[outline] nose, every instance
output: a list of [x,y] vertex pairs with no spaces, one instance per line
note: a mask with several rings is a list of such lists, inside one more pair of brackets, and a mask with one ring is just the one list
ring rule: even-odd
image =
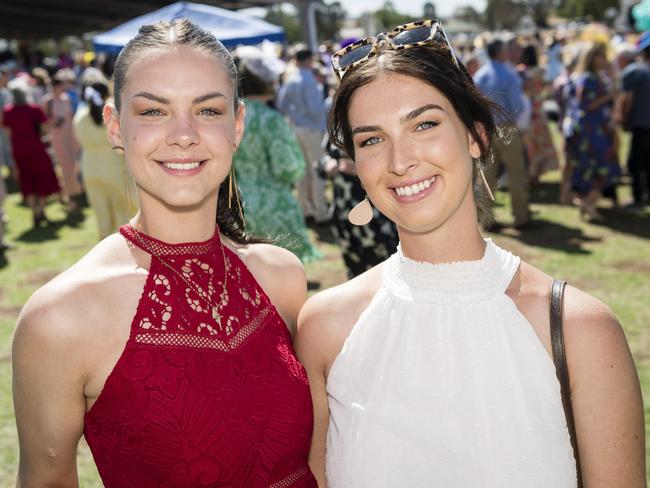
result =
[[405,175],[409,170],[417,165],[417,158],[414,156],[412,148],[410,148],[408,143],[404,142],[399,142],[399,140],[395,140],[392,145],[392,150],[390,155],[389,168],[390,171],[399,176]]
[[176,145],[183,149],[185,149],[200,142],[199,132],[197,131],[191,118],[186,116],[177,116],[170,125],[166,141],[168,145]]

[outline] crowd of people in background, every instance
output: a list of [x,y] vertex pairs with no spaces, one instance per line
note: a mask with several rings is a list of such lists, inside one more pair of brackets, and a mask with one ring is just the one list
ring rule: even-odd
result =
[[[635,211],[648,205],[650,196],[650,34],[617,34],[600,25],[586,25],[582,30],[517,33],[487,33],[451,37],[456,56],[473,78],[478,88],[500,107],[496,120],[507,137],[495,147],[495,161],[485,161],[486,178],[491,188],[509,191],[514,228],[522,232],[543,225],[530,210],[530,191],[548,171],[561,169],[559,204],[576,205],[582,218],[591,222],[603,222],[600,199],[610,199],[612,207]],[[276,45],[237,48],[234,53],[242,74],[241,89],[247,105],[246,135],[236,155],[234,164],[242,195],[247,227],[252,234],[278,242],[307,262],[320,256],[307,235],[308,226],[329,226],[340,243],[349,276],[355,276],[382,261],[397,248],[396,229],[377,213],[369,226],[353,227],[347,220],[347,211],[363,198],[363,191],[354,174],[354,163],[344,154],[332,150],[325,131],[331,96],[337,84],[329,62],[335,49],[355,41],[351,39],[323,45],[317,53],[301,45],[287,49]],[[95,212],[100,239],[116,231],[136,209],[129,192],[131,182],[122,162],[110,147],[103,127],[102,108],[111,98],[112,57],[98,58],[89,51],[46,58],[33,56],[23,60],[4,52],[0,73],[0,165],[6,167],[4,174],[17,182],[25,204],[31,209],[35,228],[51,223],[45,209],[51,200],[64,202],[69,218],[79,217],[82,206],[88,201]],[[4,179],[0,179],[0,253],[10,245],[2,237],[7,218],[1,211],[6,192]],[[619,161],[620,131],[632,133],[628,162]],[[632,182],[632,201],[620,201],[617,188],[626,173]],[[505,226],[489,215],[481,217],[484,229],[497,232]],[[555,123],[563,145],[553,144],[551,121]]]

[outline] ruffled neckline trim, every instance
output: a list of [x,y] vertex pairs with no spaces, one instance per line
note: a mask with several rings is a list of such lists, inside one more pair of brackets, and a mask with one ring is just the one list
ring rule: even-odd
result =
[[497,246],[487,238],[483,257],[478,260],[435,264],[416,261],[404,256],[400,245],[395,253],[389,258],[383,271],[383,285],[391,293],[404,299],[446,304],[467,303],[482,301],[506,290],[520,263],[519,258]]
[[221,243],[219,227],[215,226],[215,231],[212,237],[205,241],[198,242],[168,243],[157,239],[134,229],[131,224],[125,224],[119,228],[120,234],[136,246],[150,254],[158,256],[198,256],[214,254],[220,248]]

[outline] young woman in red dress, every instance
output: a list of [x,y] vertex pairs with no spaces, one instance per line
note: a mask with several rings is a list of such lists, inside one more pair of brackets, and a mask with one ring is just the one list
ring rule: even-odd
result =
[[306,374],[294,354],[290,339],[299,310],[306,297],[306,280],[300,261],[288,251],[247,238],[239,206],[239,196],[230,175],[232,157],[243,135],[245,107],[237,96],[237,74],[230,53],[211,35],[185,19],[143,27],[121,52],[115,67],[115,106],[106,105],[104,115],[111,144],[123,154],[136,184],[140,210],[130,222],[96,246],[78,262],[36,292],[25,305],[16,330],[13,347],[13,390],[20,445],[19,485],[23,487],[77,486],[76,451],[80,436],[85,435],[105,487],[316,487],[307,463],[312,424],[312,408]]

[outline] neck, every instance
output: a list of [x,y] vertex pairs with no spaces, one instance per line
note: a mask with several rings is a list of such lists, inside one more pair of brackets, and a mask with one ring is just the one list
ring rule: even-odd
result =
[[447,221],[438,228],[432,231],[424,233],[413,233],[401,228],[399,230],[400,243],[403,255],[416,261],[427,262],[433,264],[479,260],[483,257],[485,250],[485,242],[478,227],[476,210],[473,198],[468,195],[461,205]]
[[159,201],[151,201],[145,198],[140,198],[140,209],[130,223],[136,230],[154,238],[170,244],[176,244],[186,242],[202,242],[208,240],[215,234],[217,203],[216,197],[210,199],[209,205],[205,202],[196,206],[182,209],[170,207]]

